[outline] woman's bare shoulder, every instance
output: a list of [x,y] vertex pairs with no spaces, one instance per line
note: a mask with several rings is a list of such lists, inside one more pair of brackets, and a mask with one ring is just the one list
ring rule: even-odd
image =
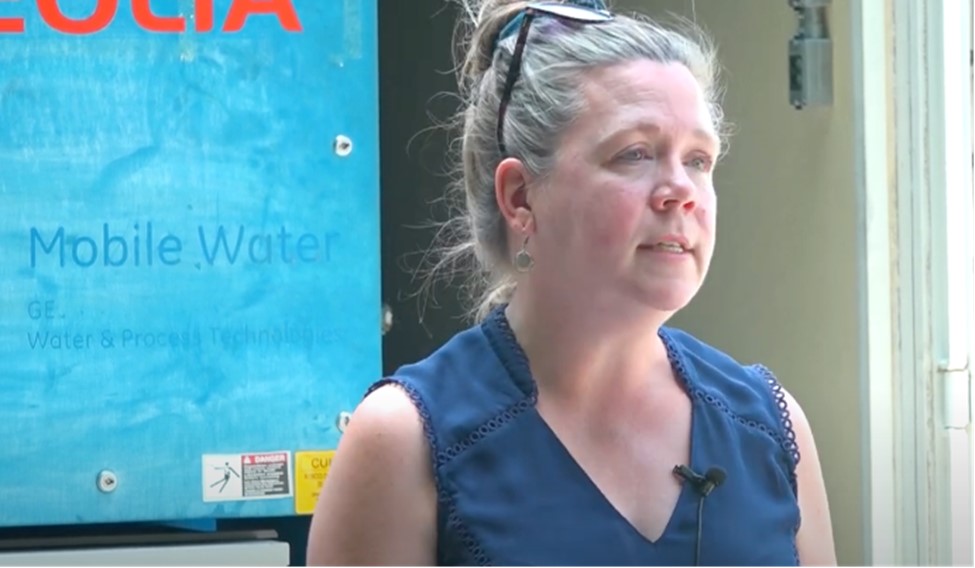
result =
[[313,516],[309,537],[307,561],[309,565],[395,565],[435,564],[436,528],[436,493],[429,447],[419,411],[405,390],[390,383],[378,388],[367,396],[355,411],[340,442]]

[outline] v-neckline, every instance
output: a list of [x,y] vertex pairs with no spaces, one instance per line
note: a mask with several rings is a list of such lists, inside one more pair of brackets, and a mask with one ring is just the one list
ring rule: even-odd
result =
[[[682,482],[678,496],[662,531],[656,539],[651,539],[639,530],[610,500],[538,411],[537,406],[537,385],[531,373],[527,355],[521,347],[508,321],[504,310],[507,306],[499,306],[495,313],[495,324],[504,340],[504,348],[512,358],[503,357],[510,364],[508,370],[512,377],[524,387],[528,387],[529,395],[533,404],[532,409],[533,413],[550,437],[555,448],[577,477],[591,489],[600,504],[612,517],[641,542],[651,546],[659,546],[675,530],[674,526],[687,506],[687,500],[691,498],[690,484]],[[699,412],[697,399],[692,393],[692,386],[683,364],[679,364],[682,357],[663,326],[658,332],[658,336],[663,342],[671,369],[691,404],[691,421],[689,447],[689,463],[685,465],[694,470],[700,460],[695,442],[695,434],[698,429]]]
[[[656,539],[652,539],[639,530],[611,501],[572,454],[555,432],[535,408],[534,414],[552,440],[553,445],[561,456],[563,460],[593,493],[602,507],[619,523],[625,526],[627,531],[631,533],[641,541],[652,546],[658,546],[675,530],[674,526],[687,506],[686,501],[691,497],[689,483],[682,483],[676,500],[662,531]],[[690,464],[686,464],[693,470],[696,464],[693,435],[695,428],[695,408],[696,404],[692,396],[691,401],[691,417]]]

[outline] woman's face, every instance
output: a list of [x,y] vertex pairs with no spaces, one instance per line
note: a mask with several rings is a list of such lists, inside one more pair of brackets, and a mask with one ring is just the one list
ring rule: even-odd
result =
[[664,312],[674,312],[688,303],[702,285],[712,257],[716,226],[716,200],[711,173],[719,152],[719,141],[700,85],[685,66],[640,60],[588,73],[582,89],[587,107],[562,137],[554,170],[529,199],[535,229],[529,249],[537,260],[531,277],[544,279],[546,286],[565,286],[600,304],[635,307],[634,302]]

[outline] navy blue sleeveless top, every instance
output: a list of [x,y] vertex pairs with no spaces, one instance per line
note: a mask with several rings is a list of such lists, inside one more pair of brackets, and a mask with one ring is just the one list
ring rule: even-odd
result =
[[[437,563],[442,565],[693,565],[698,536],[699,494],[686,482],[664,533],[654,542],[644,537],[607,500],[536,411],[537,390],[525,356],[499,307],[483,322],[459,333],[423,361],[402,367],[390,377],[376,383],[369,390],[394,382],[404,389],[417,407],[430,445],[438,497]],[[691,469],[703,473],[713,466],[725,470],[727,479],[707,496],[703,509],[700,542],[700,565],[797,565],[796,537],[799,521],[795,469],[799,456],[781,387],[769,371],[758,365],[744,366],[686,333],[665,326],[660,332],[672,366],[692,401]]]

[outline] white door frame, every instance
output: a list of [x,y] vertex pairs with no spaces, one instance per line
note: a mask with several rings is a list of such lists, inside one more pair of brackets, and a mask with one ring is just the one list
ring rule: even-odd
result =
[[892,132],[889,123],[891,63],[888,46],[888,28],[891,17],[887,3],[873,0],[853,0],[851,7],[851,47],[854,97],[857,206],[859,341],[862,413],[861,424],[863,459],[862,495],[864,506],[864,560],[867,565],[896,565],[895,536],[897,532],[896,492],[894,447],[884,435],[892,433],[895,422],[894,416],[893,361],[894,357],[893,332],[894,325],[893,298],[895,293],[890,238],[892,212],[890,163],[891,145],[888,140]]
[[[960,461],[957,449],[953,455],[950,442],[960,431],[971,441],[971,366],[975,312],[971,298],[975,285],[972,185],[971,84],[956,77],[970,77],[968,48],[971,44],[971,0],[919,2],[915,0],[856,0],[851,3],[857,162],[861,380],[863,405],[863,478],[865,562],[876,565],[971,564],[971,534],[970,485],[967,499],[953,508],[950,487],[970,483],[970,454]],[[952,467],[968,467],[961,477]]]

